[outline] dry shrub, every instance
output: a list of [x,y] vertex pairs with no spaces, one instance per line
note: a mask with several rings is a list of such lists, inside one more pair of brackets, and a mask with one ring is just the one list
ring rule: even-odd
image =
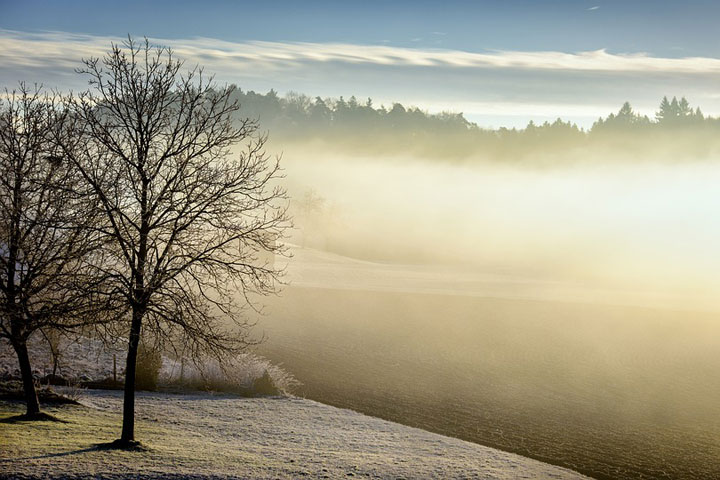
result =
[[191,389],[206,390],[234,393],[250,396],[255,395],[287,395],[291,394],[292,389],[300,384],[291,374],[279,366],[260,356],[250,353],[244,353],[223,361],[222,365],[217,359],[209,358],[198,361],[178,360],[172,361],[168,360],[162,375],[162,382],[168,385]]
[[158,381],[163,363],[163,358],[161,352],[157,349],[152,347],[141,341],[138,348],[136,372],[136,389],[141,390],[156,390],[158,385]]

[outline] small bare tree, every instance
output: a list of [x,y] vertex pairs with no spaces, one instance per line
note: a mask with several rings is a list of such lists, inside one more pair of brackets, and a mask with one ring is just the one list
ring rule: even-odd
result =
[[134,426],[134,398],[137,351],[142,329],[150,329],[153,337],[172,342],[182,341],[191,353],[210,352],[219,355],[240,350],[250,342],[248,325],[239,313],[252,293],[267,294],[275,291],[280,272],[258,255],[263,252],[281,253],[283,247],[277,241],[287,223],[285,193],[276,183],[279,170],[278,158],[271,158],[264,152],[265,136],[259,135],[256,120],[234,118],[240,106],[230,98],[234,87],[219,87],[197,67],[186,72],[169,48],[152,48],[147,40],[140,45],[131,39],[121,45],[113,45],[106,57],[86,59],[80,73],[89,76],[90,90],[69,100],[75,121],[71,133],[65,136],[63,155],[72,160],[96,194],[108,222],[104,232],[112,241],[112,261],[105,262],[103,271],[130,308],[122,435],[114,444],[121,448],[135,445]]
[[63,354],[63,348],[61,334],[62,332],[56,329],[50,328],[45,328],[40,330],[49,348],[52,362],[52,379],[55,380],[60,368],[60,361]]
[[38,86],[32,89],[21,83],[18,91],[6,92],[5,101],[0,101],[0,236],[0,337],[8,340],[17,354],[26,398],[27,418],[42,418],[36,393],[27,345],[28,338],[36,331],[44,329],[65,330],[84,326],[104,318],[94,310],[102,304],[88,292],[98,291],[90,264],[100,245],[101,238],[93,227],[97,216],[94,197],[83,191],[77,169],[57,155],[52,134],[61,116],[53,98],[44,94]]

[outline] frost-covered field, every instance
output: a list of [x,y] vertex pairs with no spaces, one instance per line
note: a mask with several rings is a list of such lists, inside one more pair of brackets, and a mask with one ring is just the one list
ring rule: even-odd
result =
[[[0,423],[0,476],[7,478],[248,478],[383,478],[564,479],[586,478],[574,472],[505,452],[298,398],[244,399],[226,396],[139,393],[137,400],[137,436],[151,448],[146,452],[123,452],[94,449],[95,443],[111,441],[118,435],[120,421],[121,397],[118,392],[87,391],[82,401],[84,405],[48,409],[71,423]],[[21,404],[0,402],[1,417],[21,413]]]
[[600,479],[628,479],[702,480],[720,477],[720,335],[717,313],[644,306],[651,295],[616,296],[609,290],[599,298],[575,293],[584,286],[496,273],[492,275],[466,269],[464,276],[444,272],[440,267],[373,263],[297,247],[288,269],[292,282],[269,306],[259,325],[268,337],[257,353],[285,366],[303,385],[295,392],[321,402],[562,465]]

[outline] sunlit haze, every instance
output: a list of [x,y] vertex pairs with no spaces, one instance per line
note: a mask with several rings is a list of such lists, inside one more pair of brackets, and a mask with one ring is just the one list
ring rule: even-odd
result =
[[523,0],[393,1],[98,1],[0,0],[0,478],[206,479],[307,478],[706,480],[720,477],[720,44],[718,1]]

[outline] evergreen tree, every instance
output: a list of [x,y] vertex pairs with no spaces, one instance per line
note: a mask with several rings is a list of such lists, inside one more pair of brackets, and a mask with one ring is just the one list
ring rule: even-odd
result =
[[325,126],[329,126],[332,118],[332,113],[323,99],[318,96],[310,108],[310,120],[313,125],[321,127]]
[[668,100],[667,96],[664,96],[659,106],[659,110],[656,114],[656,118],[659,123],[666,123],[671,119],[672,115],[672,108],[670,103]]
[[671,121],[675,121],[679,117],[680,111],[680,107],[676,97],[674,96],[670,104],[670,119]]
[[682,97],[678,105],[678,116],[682,118],[693,116],[692,115],[693,112],[686,98]]

